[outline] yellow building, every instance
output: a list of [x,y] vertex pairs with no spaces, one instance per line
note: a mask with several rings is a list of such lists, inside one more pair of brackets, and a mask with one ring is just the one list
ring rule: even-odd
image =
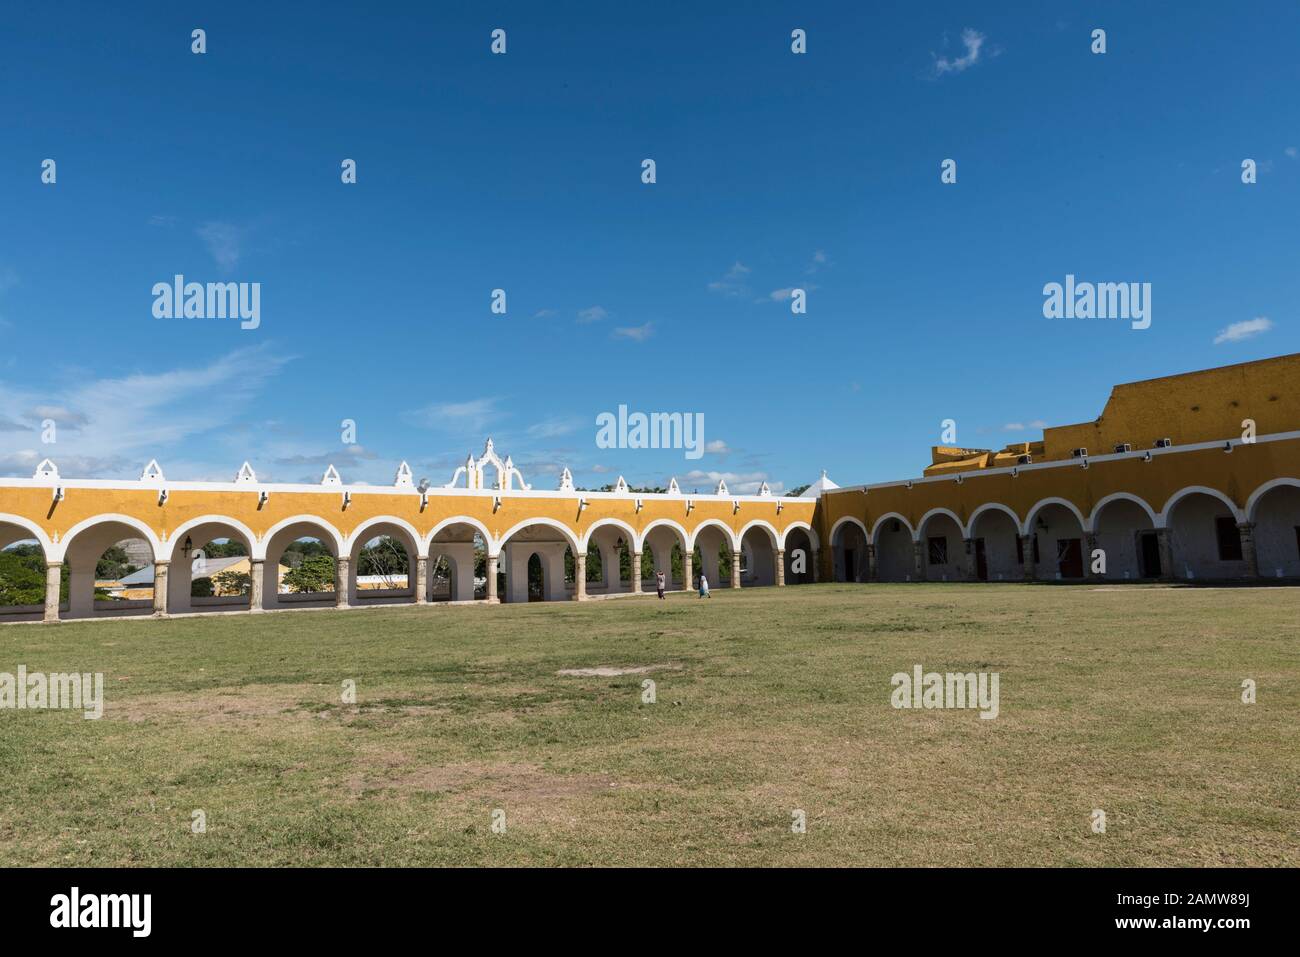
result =
[[[452,601],[475,600],[476,548],[487,566],[480,584],[485,601],[560,600],[643,591],[641,576],[618,580],[619,551],[627,549],[637,570],[646,551],[674,588],[693,587],[701,572],[714,587],[794,584],[830,578],[843,581],[1300,579],[1300,354],[1116,386],[1095,422],[1048,428],[1040,440],[995,450],[935,447],[929,464],[917,478],[841,489],[824,476],[801,496],[731,494],[722,482],[710,494],[683,493],[673,481],[666,493],[635,493],[621,478],[611,492],[579,491],[566,469],[554,491],[531,488],[509,458],[498,457],[491,440],[441,487],[417,486],[403,462],[391,487],[345,485],[331,466],[319,485],[263,483],[247,462],[230,483],[169,482],[153,461],[136,481],[65,479],[47,459],[30,479],[0,479],[0,547],[30,539],[41,545],[48,567],[46,605],[29,616],[52,621],[103,614],[94,601],[94,567],[108,545],[129,538],[144,541],[153,557],[153,614],[180,614],[202,610],[201,599],[190,600],[192,566],[186,550],[220,538],[244,542],[254,589],[242,607],[255,611],[325,604],[340,607],[402,601],[422,604],[445,592]],[[288,596],[280,586],[280,559],[289,544],[307,536],[319,540],[336,560],[333,592]],[[403,587],[370,588],[354,574],[360,550],[380,535],[400,540],[409,560]],[[605,581],[587,584],[585,560],[593,547],[601,553]],[[70,601],[59,607],[59,579],[64,563],[69,565]],[[672,581],[673,551],[679,551],[685,580]],[[541,594],[530,596],[530,564]],[[435,589],[432,567],[448,570]],[[731,564],[727,580],[718,580],[724,558]]]

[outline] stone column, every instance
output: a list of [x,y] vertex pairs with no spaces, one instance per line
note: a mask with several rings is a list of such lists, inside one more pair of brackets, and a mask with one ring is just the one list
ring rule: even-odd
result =
[[634,550],[631,554],[631,563],[632,591],[639,594],[643,592],[642,573],[642,564],[643,552]]
[[57,623],[59,619],[59,613],[61,582],[61,573],[62,567],[61,563],[47,563],[46,570],[46,577],[44,621]]
[[428,599],[428,557],[417,557],[415,583],[415,600],[417,604],[426,604]]
[[1173,559],[1172,543],[1168,528],[1155,529],[1157,536],[1161,567],[1160,581],[1172,581],[1175,577]]
[[499,603],[497,578],[498,570],[498,556],[488,555],[486,561],[486,585],[487,587],[486,598],[487,603]]
[[820,563],[820,549],[813,549],[811,553],[813,581],[815,584],[821,580]]
[[252,559],[250,563],[250,576],[251,580],[250,599],[250,612],[262,612],[264,601],[264,588],[265,562],[261,559]]
[[1100,580],[1105,577],[1099,573],[1093,572],[1093,563],[1094,565],[1093,553],[1098,547],[1098,536],[1094,533],[1087,533],[1085,536],[1085,554],[1083,555],[1084,569],[1084,576],[1085,580]]
[[740,589],[741,585],[741,549],[733,548],[731,555],[731,587],[734,589]]
[[778,549],[776,553],[776,585],[780,587],[785,585],[785,553],[784,549]]
[[1034,550],[1035,534],[1021,536],[1023,568],[1023,578],[1028,582],[1036,579],[1036,564],[1034,560]]
[[964,538],[964,544],[966,561],[965,564],[965,576],[967,581],[977,581],[978,577],[977,556],[975,539],[971,538]]
[[586,569],[587,557],[586,553],[575,553],[574,557],[575,579],[575,599],[579,601],[585,601],[587,598],[586,583]]
[[1253,534],[1255,524],[1250,522],[1238,523],[1242,554],[1245,565],[1245,577],[1249,579],[1260,578],[1256,546]]
[[914,570],[913,579],[917,581],[925,581],[925,544],[921,541],[914,541]]
[[336,607],[342,609],[349,608],[348,594],[351,585],[350,562],[350,557],[340,555],[336,560]]
[[685,580],[684,590],[690,591],[694,589],[693,560],[693,550],[683,550],[683,573]]
[[868,571],[868,582],[879,582],[879,572],[877,562],[876,547],[873,543],[866,546],[867,553]]
[[154,565],[155,579],[154,577],[153,610],[154,617],[167,617],[168,570],[170,562],[155,560]]

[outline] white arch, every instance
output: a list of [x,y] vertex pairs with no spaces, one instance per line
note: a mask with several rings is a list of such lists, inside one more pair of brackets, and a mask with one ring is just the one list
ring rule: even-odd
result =
[[410,536],[411,543],[415,546],[417,553],[416,557],[428,557],[428,552],[424,537],[408,522],[403,519],[389,515],[384,515],[368,519],[349,533],[346,539],[349,549],[358,544],[364,544],[367,539],[360,537],[362,533],[376,525],[387,524],[400,528]]
[[579,546],[572,530],[561,522],[550,518],[542,517],[536,517],[523,520],[512,527],[500,537],[498,542],[488,542],[488,557],[498,557],[500,549],[504,547],[512,536],[521,530],[532,525],[544,525],[560,531],[564,539],[570,546],[576,556],[579,552]]
[[607,517],[595,521],[580,538],[580,546],[584,553],[588,548],[592,535],[598,528],[610,526],[616,527],[626,534],[634,552],[642,551],[642,540],[632,526],[620,519],[612,517]]
[[693,551],[701,531],[708,527],[715,527],[722,531],[726,540],[731,545],[733,552],[739,548],[740,543],[730,528],[718,519],[705,519],[693,529],[688,539],[688,551]]
[[[1248,521],[1254,522],[1257,508],[1260,499],[1274,488],[1287,486],[1300,488],[1300,479],[1287,477],[1283,477],[1270,480],[1259,486],[1249,497],[1246,505],[1245,512]],[[4,516],[0,516],[0,521],[4,521]]]
[[676,521],[668,518],[660,518],[649,523],[641,532],[641,539],[642,545],[646,542],[651,531],[658,527],[668,527],[674,530],[679,536],[678,543],[684,549],[688,547],[690,536],[684,527]]
[[1080,525],[1082,531],[1086,534],[1093,532],[1090,520],[1086,518],[1075,504],[1066,499],[1058,497],[1048,497],[1039,501],[1028,510],[1026,517],[1021,526],[1021,535],[1030,535],[1031,526],[1039,511],[1049,505],[1060,504],[1074,514]]
[[[864,522],[856,517],[846,515],[838,519],[831,527],[829,534],[829,540],[834,543],[837,530],[846,523],[851,523],[857,525],[862,532],[867,542],[870,542],[870,534]],[[811,527],[803,523],[795,523],[790,526],[791,528],[799,526],[807,528],[810,533],[810,540],[812,537]]]
[[1095,504],[1089,516],[1089,528],[1095,532],[1097,525],[1097,520],[1103,508],[1112,501],[1123,500],[1134,502],[1144,510],[1152,522],[1153,527],[1158,527],[1157,514],[1145,500],[1135,494],[1124,492],[1115,492],[1105,496]]
[[915,529],[914,540],[919,541],[925,530],[926,525],[931,518],[940,515],[945,515],[951,518],[956,525],[963,539],[969,537],[966,527],[957,514],[945,507],[937,507],[929,510],[922,516]]
[[872,526],[869,542],[874,545],[876,542],[879,530],[882,524],[888,520],[897,520],[903,523],[907,528],[909,536],[915,542],[917,533],[910,522],[902,514],[895,512],[887,512],[878,518]]
[[745,534],[752,528],[762,528],[768,532],[770,545],[775,550],[783,547],[783,536],[770,523],[762,519],[754,519],[744,525],[736,537],[737,542],[743,544]]
[[335,556],[347,556],[346,541],[342,535],[332,523],[315,515],[301,514],[283,520],[272,526],[254,545],[254,559],[265,561],[267,557],[267,549],[270,543],[279,532],[295,524],[306,524],[313,525],[328,533],[335,548]]
[[[81,532],[100,524],[117,523],[129,526],[140,533],[140,537],[145,539],[150,545],[155,561],[160,560],[163,550],[163,545],[154,532],[148,525],[132,517],[115,513],[108,513],[90,517],[73,526],[54,548],[58,556],[57,560],[62,561],[69,547]],[[52,555],[48,560],[53,561]]]
[[996,502],[988,502],[979,506],[972,512],[966,528],[966,537],[974,537],[975,522],[982,513],[989,511],[1001,511],[1008,515],[1012,520],[1017,532],[1023,527],[1020,517],[1007,505]]
[[1156,527],[1166,527],[1173,507],[1182,499],[1192,494],[1201,493],[1217,499],[1227,506],[1230,512],[1237,522],[1244,522],[1244,517],[1241,510],[1222,491],[1203,486],[1189,486],[1175,492],[1165,504],[1159,515],[1159,521]]
[[[789,524],[781,534],[780,543],[780,549],[785,550],[786,543],[791,532],[797,529],[802,529],[807,533],[811,547],[815,552],[820,550],[819,538],[814,528],[808,522],[796,521]],[[845,516],[841,521],[848,519],[854,521],[860,526],[866,535],[866,528],[862,521]],[[834,528],[832,528],[832,539],[833,541]]]
[[162,547],[164,552],[160,557],[164,560],[170,560],[178,542],[183,541],[185,535],[194,528],[207,524],[224,525],[238,532],[243,536],[251,552],[255,551],[258,538],[253,531],[241,522],[228,516],[212,514],[199,517],[185,522],[172,531]]
[[59,549],[53,544],[46,533],[38,526],[26,519],[12,514],[0,513],[0,523],[16,525],[31,533],[31,537],[40,544],[47,561],[54,561],[52,554]]
[[457,515],[445,519],[437,523],[422,544],[426,556],[433,554],[434,540],[439,533],[446,528],[456,524],[464,524],[473,527],[483,538],[490,555],[498,555],[499,547],[488,529],[482,522],[475,518],[463,515]]

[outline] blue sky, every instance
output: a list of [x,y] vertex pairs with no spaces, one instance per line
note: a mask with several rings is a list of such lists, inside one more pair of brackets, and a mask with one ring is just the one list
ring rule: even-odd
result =
[[[918,475],[946,417],[957,420],[959,444],[992,448],[1098,415],[1113,383],[1300,351],[1300,63],[1296,4],[1083,3],[748,3],[728,14],[701,3],[393,4],[396,12],[332,5],[139,3],[128,17],[87,2],[8,10],[0,51],[0,474],[26,475],[48,454],[68,477],[134,477],[155,456],[171,479],[229,479],[246,458],[266,480],[317,481],[329,462],[349,481],[388,482],[401,458],[436,484],[490,433],[536,487],[552,487],[562,464],[589,488],[615,480],[707,488],[722,474],[735,492],[808,483],[824,468],[842,485]],[[1141,332],[1120,321],[1044,319],[1042,287],[1065,277],[1152,283],[1153,326]],[[710,453],[597,449],[595,416],[623,404],[633,410],[703,412]],[[180,272],[187,280],[261,282],[261,323],[153,318],[151,286]],[[793,316],[780,290],[806,288],[808,314]],[[507,55],[489,53],[490,31],[507,30]],[[489,312],[492,289],[507,290],[507,315]],[[1107,54],[1089,52],[1093,28],[1107,29]],[[958,161],[958,183],[939,183],[943,159]],[[358,183],[340,183],[342,159],[358,161]],[[789,52],[793,28],[807,30],[808,53]],[[208,53],[190,53],[193,28],[207,30]],[[42,159],[57,160],[57,184],[40,183]],[[1242,159],[1258,162],[1258,183],[1241,184]],[[357,445],[340,444],[342,420],[356,420]],[[42,419],[58,422],[57,443],[41,444]],[[657,161],[656,184],[639,179],[645,157]]]

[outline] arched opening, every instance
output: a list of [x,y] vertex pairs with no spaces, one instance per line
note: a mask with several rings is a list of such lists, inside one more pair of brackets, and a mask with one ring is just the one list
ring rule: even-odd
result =
[[765,525],[760,524],[749,527],[743,534],[741,540],[741,586],[776,586],[776,557],[778,541],[775,531]]
[[[46,595],[47,558],[42,545],[26,528],[16,524],[0,521],[0,622],[41,620],[44,614]],[[61,568],[60,603],[66,603],[68,588],[68,574],[66,565]]]
[[540,554],[534,553],[529,556],[527,567],[527,601],[545,601],[545,571]]
[[831,534],[834,580],[838,582],[863,582],[868,578],[867,536],[864,526],[854,520],[847,520],[839,523]]
[[473,523],[453,521],[438,529],[430,540],[427,570],[430,601],[465,602],[485,599],[487,595],[487,540],[481,529]]
[[949,514],[937,511],[923,521],[920,531],[920,541],[922,548],[922,570],[926,581],[959,581],[967,578],[967,561],[962,530],[957,521]]
[[[631,533],[619,526],[607,524],[594,529],[588,537],[586,556],[586,587],[589,595],[615,594],[633,591],[633,579],[632,558],[634,551]],[[571,563],[567,568],[569,579],[574,573]]]
[[310,521],[300,521],[283,528],[273,535],[267,545],[263,571],[263,609],[294,607],[323,607],[337,604],[339,583],[336,538],[322,526]]
[[1193,491],[1180,496],[1172,504],[1166,506],[1166,523],[1173,568],[1173,577],[1186,580],[1207,579],[1230,579],[1244,576],[1246,568],[1242,541],[1235,510],[1219,497],[1208,492]]
[[889,582],[911,581],[914,576],[914,555],[912,529],[899,517],[885,517],[877,522],[874,530],[875,538],[875,554],[878,566],[878,580]]
[[[1094,513],[1093,522],[1096,547],[1103,552],[1105,560],[1104,578],[1111,580],[1157,579],[1162,573],[1158,535],[1149,513],[1139,502],[1127,497],[1116,497],[1105,503]],[[1088,554],[1084,559],[1091,565],[1093,558]]]
[[698,587],[699,576],[703,574],[707,579],[710,589],[731,587],[732,541],[729,532],[719,525],[707,524],[696,530],[693,560],[693,573],[696,580],[693,586]]
[[[558,527],[541,523],[533,523],[510,532],[502,545],[499,574],[504,576],[504,588],[498,588],[502,602],[523,603],[530,600],[559,601],[568,599],[565,550],[576,550],[577,543]],[[540,585],[536,586],[530,599],[530,561],[536,555],[540,568]]]
[[167,609],[169,614],[222,611],[245,611],[250,608],[252,588],[252,543],[248,535],[234,524],[214,519],[180,529],[172,536],[173,548],[169,565]]
[[785,581],[786,585],[811,584],[814,580],[813,556],[814,552],[811,537],[805,528],[794,528],[787,531],[785,546]]
[[125,522],[110,519],[90,525],[77,532],[67,543],[65,557],[69,580],[67,617],[72,619],[153,614],[155,607],[154,578],[157,571],[153,546],[136,527]]
[[[1082,523],[1074,511],[1059,502],[1047,502],[1030,514],[1029,521],[1030,548],[1035,580],[1079,580],[1085,577],[1084,533]],[[1024,561],[1023,550],[1020,556]]]
[[691,584],[684,581],[684,550],[686,539],[680,529],[668,524],[655,524],[648,528],[643,537],[643,576],[648,563],[649,569],[647,590],[655,587],[655,576],[662,571],[665,577],[665,591],[689,589]]
[[1300,577],[1300,486],[1300,480],[1295,484],[1279,484],[1262,494],[1256,501],[1251,519],[1255,523],[1254,534],[1258,568],[1261,576],[1273,578],[1289,578]]
[[350,554],[349,604],[363,605],[378,604],[411,603],[416,601],[415,584],[419,546],[411,532],[401,525],[389,522],[379,522],[367,526],[355,534]]
[[1023,579],[1023,564],[1019,557],[1019,520],[1002,508],[984,508],[972,517],[971,530],[975,579],[981,581],[1015,581]]

